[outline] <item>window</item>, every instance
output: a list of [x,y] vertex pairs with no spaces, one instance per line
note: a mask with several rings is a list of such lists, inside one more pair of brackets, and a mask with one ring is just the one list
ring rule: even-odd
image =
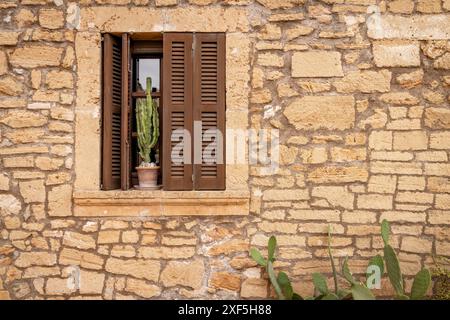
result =
[[[124,34],[120,35],[104,34],[103,49],[103,106],[102,129],[102,189],[107,190],[119,189],[128,190],[138,183],[135,168],[140,161],[137,149],[134,111],[136,99],[145,97],[146,76],[152,77],[152,95],[159,105],[161,137],[154,156],[161,166],[161,174],[160,181],[164,190],[225,190],[225,184],[225,59],[225,35],[221,33],[165,33],[163,34]],[[200,154],[201,158],[197,160],[195,154]]]

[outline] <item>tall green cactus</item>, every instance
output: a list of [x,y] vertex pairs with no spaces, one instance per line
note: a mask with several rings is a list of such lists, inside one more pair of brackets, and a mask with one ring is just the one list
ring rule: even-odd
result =
[[390,282],[394,288],[398,299],[407,300],[411,299],[414,300],[419,300],[424,298],[431,283],[431,275],[429,270],[425,268],[417,273],[414,279],[410,295],[406,295],[404,288],[404,282],[400,267],[400,263],[394,250],[389,244],[389,239],[390,227],[387,220],[383,220],[381,231],[383,240],[385,245],[384,250],[384,260]]
[[159,130],[159,120],[158,107],[156,101],[153,100],[151,95],[152,85],[152,80],[150,76],[146,80],[147,84],[146,93],[146,99],[138,99],[136,107],[136,116],[138,140],[139,153],[144,163],[151,163],[151,151],[156,145],[158,141],[160,133]]

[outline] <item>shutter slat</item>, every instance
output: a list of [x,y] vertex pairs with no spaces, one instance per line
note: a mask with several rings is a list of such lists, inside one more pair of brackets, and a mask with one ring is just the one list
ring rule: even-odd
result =
[[164,79],[163,84],[164,89],[163,94],[164,105],[163,112],[164,121],[163,144],[163,184],[165,190],[192,190],[193,186],[192,179],[193,168],[191,163],[184,163],[184,155],[191,154],[191,144],[187,137],[182,136],[172,139],[172,134],[174,130],[181,129],[192,133],[192,127],[193,123],[192,116],[192,44],[193,38],[192,34],[186,33],[164,33],[164,49],[163,53],[164,57],[163,68]]
[[122,47],[119,39],[108,34],[104,34],[103,61],[103,98],[102,137],[102,185],[104,190],[108,190],[119,189],[121,185],[121,126],[122,116],[121,112],[122,94],[122,69],[121,65],[122,55]]
[[[195,35],[194,78],[194,121],[201,121],[201,127],[202,137],[194,137],[194,152],[201,153],[201,163],[194,165],[195,185],[196,190],[225,190],[225,167],[224,163],[225,155],[225,150],[224,146],[225,140],[225,38],[224,34],[212,34],[202,33]],[[220,136],[218,132],[222,133]]]

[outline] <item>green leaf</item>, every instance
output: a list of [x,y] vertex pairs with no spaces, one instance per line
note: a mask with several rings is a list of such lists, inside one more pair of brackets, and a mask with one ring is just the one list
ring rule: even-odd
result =
[[273,267],[273,263],[270,261],[268,261],[267,264],[267,271],[272,285],[277,295],[279,300],[285,300],[285,297],[283,293],[279,284],[278,283],[277,278],[275,275],[275,273]]
[[344,289],[340,289],[337,294],[340,299],[343,300],[349,297],[350,295],[351,297],[351,291]]
[[277,281],[286,299],[291,300],[292,300],[293,294],[294,294],[292,286],[290,281],[286,273],[282,272],[279,272],[277,279]]
[[381,226],[381,235],[383,239],[385,246],[388,245],[389,241],[390,227],[389,223],[387,220],[383,220]]
[[268,266],[267,265],[267,261],[263,258],[261,254],[257,249],[253,248],[250,250],[250,254],[253,259],[260,265],[264,267]]
[[368,288],[361,284],[360,284],[357,283],[352,285],[351,292],[354,300],[375,300],[375,296],[373,294]]
[[395,298],[395,300],[409,300],[411,299],[407,296],[402,294],[403,295],[397,295]]
[[313,282],[315,287],[321,294],[326,295],[330,292],[329,291],[327,284],[326,278],[322,275],[318,273],[313,273],[312,276]]
[[275,236],[271,236],[268,242],[268,260],[273,262],[274,260],[274,256],[277,243]]
[[368,267],[371,266],[375,266],[379,267],[380,271],[380,275],[381,277],[384,273],[384,263],[383,259],[381,255],[377,255],[372,258],[371,258],[369,262]]
[[336,294],[332,293],[330,293],[328,294],[324,296],[323,296],[321,300],[339,300],[339,298]]
[[384,258],[386,265],[388,276],[390,281],[396,292],[398,296],[404,295],[403,280],[400,267],[399,262],[396,255],[394,250],[390,245],[386,245],[384,249]]
[[348,258],[345,258],[342,268],[342,271],[344,278],[352,284],[356,284],[357,283],[349,269],[348,264]]
[[411,291],[411,295],[410,296],[412,300],[418,300],[423,299],[427,292],[431,282],[431,275],[428,269],[423,269],[417,273],[414,279]]
[[292,300],[306,300],[308,299],[303,299],[303,297],[296,293],[293,293],[292,298]]

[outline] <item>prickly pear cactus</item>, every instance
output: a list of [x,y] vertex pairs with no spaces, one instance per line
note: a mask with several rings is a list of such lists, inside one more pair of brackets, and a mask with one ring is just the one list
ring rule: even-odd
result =
[[423,269],[417,273],[414,279],[414,280],[411,291],[410,298],[413,300],[419,300],[424,298],[431,283],[431,274],[429,270],[427,269]]
[[397,295],[403,295],[404,293],[403,283],[403,279],[398,259],[394,250],[390,245],[386,245],[384,249],[384,259],[386,264],[387,272],[390,281],[395,290]]
[[412,287],[410,295],[406,295],[404,289],[404,282],[398,258],[393,248],[389,244],[389,238],[390,228],[389,223],[383,219],[381,231],[383,240],[385,244],[384,251],[384,259],[389,279],[397,295],[397,299],[406,300],[411,299],[418,300],[424,298],[431,284],[431,275],[429,270],[424,268],[416,274]]
[[385,245],[384,250],[384,258],[386,266],[388,277],[398,296],[403,296],[404,294],[403,279],[401,271],[399,262],[396,254],[393,248],[389,244],[390,226],[388,220],[383,220],[381,227],[381,234]]
[[269,277],[270,282],[272,285],[277,295],[278,299],[283,300],[302,300],[302,297],[294,292],[290,281],[286,273],[280,272],[276,276],[274,269],[273,264],[275,260],[275,254],[277,243],[275,236],[271,236],[268,242],[268,256],[267,261],[257,249],[253,248],[249,251],[251,256],[260,266],[264,267]]

